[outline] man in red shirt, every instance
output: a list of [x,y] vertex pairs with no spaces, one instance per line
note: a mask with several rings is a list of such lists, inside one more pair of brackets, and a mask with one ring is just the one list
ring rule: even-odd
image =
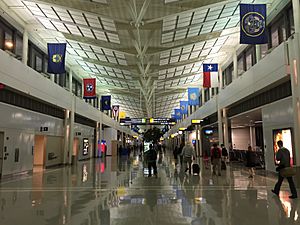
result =
[[211,149],[211,162],[213,166],[213,173],[215,176],[217,171],[218,172],[218,176],[221,176],[221,162],[222,150],[218,147],[219,146],[215,143]]

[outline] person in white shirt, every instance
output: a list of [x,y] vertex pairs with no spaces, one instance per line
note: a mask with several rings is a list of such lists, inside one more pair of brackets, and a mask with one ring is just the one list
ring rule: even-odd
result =
[[191,165],[194,158],[195,160],[195,153],[194,148],[190,142],[187,142],[187,143],[183,148],[181,155],[183,156],[183,168],[185,172],[188,170],[189,170],[189,174],[191,174]]

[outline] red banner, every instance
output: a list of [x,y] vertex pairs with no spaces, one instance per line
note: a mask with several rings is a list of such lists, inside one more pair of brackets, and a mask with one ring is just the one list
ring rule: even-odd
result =
[[83,98],[96,98],[96,78],[85,78],[83,79],[84,89],[84,93]]

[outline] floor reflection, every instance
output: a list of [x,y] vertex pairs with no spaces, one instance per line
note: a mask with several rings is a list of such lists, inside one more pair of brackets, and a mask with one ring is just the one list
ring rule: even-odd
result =
[[[275,182],[273,178],[258,175],[255,179],[247,179],[247,173],[239,168],[230,168],[220,177],[212,176],[210,170],[202,169],[200,176],[187,175],[173,162],[169,156],[160,155],[158,162],[159,168],[159,177],[146,178],[143,162],[139,156],[129,157],[99,159],[80,162],[74,166],[35,172],[32,176],[5,181],[0,184],[0,224],[10,225],[21,224],[28,224],[51,225],[71,224],[76,225],[141,225],[150,225],[157,224],[162,225],[175,224],[208,225],[273,224],[299,224],[299,209],[298,200],[291,201],[288,197],[288,192],[282,191],[280,198],[275,198],[269,191]],[[287,185],[283,185],[283,190],[288,190]]]

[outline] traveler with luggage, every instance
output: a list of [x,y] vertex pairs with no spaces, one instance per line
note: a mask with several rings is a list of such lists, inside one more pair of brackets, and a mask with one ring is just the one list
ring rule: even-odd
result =
[[192,167],[191,167],[193,159],[195,159],[195,152],[193,147],[191,143],[189,142],[187,142],[187,143],[183,148],[181,155],[183,156],[183,168],[186,173],[187,169],[189,172],[190,175],[191,173],[191,171]]
[[213,173],[215,176],[218,171],[218,176],[221,176],[221,160],[222,152],[221,150],[216,143],[215,143],[211,149],[211,160],[213,167]]
[[291,161],[290,154],[289,150],[284,147],[283,148],[283,143],[281,140],[277,142],[277,144],[279,148],[278,152],[276,154],[276,161],[278,161],[278,168],[277,166],[276,170],[278,173],[278,181],[275,186],[272,192],[278,196],[279,196],[280,189],[284,178],[287,178],[290,188],[292,195],[288,197],[292,199],[298,198],[297,197],[297,191],[292,177],[295,175],[295,169],[291,167]]
[[253,150],[251,146],[248,146],[248,151],[246,153],[246,165],[248,168],[249,174],[249,178],[253,178],[255,174],[255,168],[257,159],[256,154]]
[[150,144],[149,149],[150,150],[145,153],[146,160],[148,164],[148,168],[149,172],[148,177],[151,177],[152,175],[152,169],[153,167],[153,172],[156,178],[157,178],[157,167],[156,163],[157,157],[157,153],[152,144]]

